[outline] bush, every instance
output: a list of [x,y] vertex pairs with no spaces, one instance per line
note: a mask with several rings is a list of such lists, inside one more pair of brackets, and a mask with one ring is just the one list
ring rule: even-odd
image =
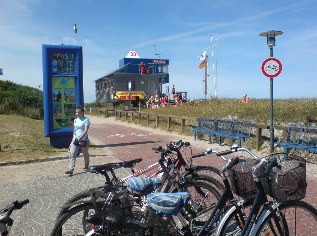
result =
[[40,90],[26,86],[18,85],[12,82],[8,81],[0,81],[0,114],[14,114],[23,116],[35,119],[43,119],[43,94]]

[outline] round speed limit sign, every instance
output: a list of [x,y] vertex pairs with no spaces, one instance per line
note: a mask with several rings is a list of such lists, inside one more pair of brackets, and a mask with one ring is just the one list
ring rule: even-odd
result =
[[266,77],[273,78],[278,76],[282,71],[282,64],[277,58],[271,57],[269,58],[268,58],[263,62],[261,67],[262,71],[262,72]]

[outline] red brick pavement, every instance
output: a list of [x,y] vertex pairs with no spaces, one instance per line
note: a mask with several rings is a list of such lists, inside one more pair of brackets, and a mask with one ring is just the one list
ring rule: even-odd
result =
[[[157,161],[160,156],[151,149],[154,147],[163,146],[172,141],[176,141],[182,139],[183,141],[187,141],[194,145],[193,152],[196,153],[203,151],[206,147],[211,147],[218,150],[224,150],[229,147],[220,146],[215,144],[210,145],[205,141],[194,141],[192,137],[179,135],[156,130],[149,129],[114,121],[113,119],[107,119],[91,117],[92,123],[89,133],[94,143],[98,143],[98,146],[106,148],[112,152],[113,156],[121,160],[129,160],[140,157],[144,160],[136,167],[139,168],[145,167]],[[305,201],[306,201],[317,207],[317,169],[316,165],[309,165],[307,173],[308,186]],[[195,164],[206,165],[212,164],[220,169],[224,162],[217,157],[209,155],[209,156],[201,158],[195,160]]]

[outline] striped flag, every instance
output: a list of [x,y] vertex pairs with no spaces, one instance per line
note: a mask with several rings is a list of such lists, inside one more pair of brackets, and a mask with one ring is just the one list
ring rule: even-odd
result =
[[199,60],[200,58],[200,62],[198,66],[200,69],[205,68],[207,63],[207,52],[205,51],[200,55]]
[[205,68],[207,63],[206,64],[206,59],[202,61],[201,61],[198,67],[199,67],[199,69]]

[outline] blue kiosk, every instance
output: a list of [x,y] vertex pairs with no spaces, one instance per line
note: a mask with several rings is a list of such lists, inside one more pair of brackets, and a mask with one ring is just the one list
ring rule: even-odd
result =
[[71,141],[73,133],[73,121],[75,117],[75,113],[76,107],[83,106],[84,104],[83,89],[83,68],[82,47],[80,46],[62,45],[42,45],[43,77],[43,88],[44,110],[44,134],[46,137],[50,137],[50,144],[56,148],[67,148]]

